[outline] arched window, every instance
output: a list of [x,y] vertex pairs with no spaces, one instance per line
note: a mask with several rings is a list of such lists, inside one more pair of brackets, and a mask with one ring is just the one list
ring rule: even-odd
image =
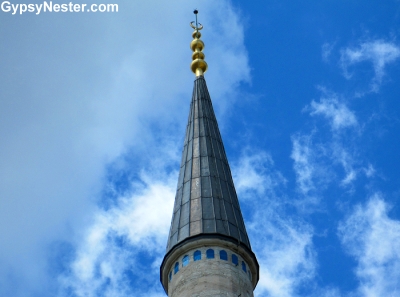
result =
[[228,260],[227,253],[225,250],[221,250],[220,253],[220,259],[223,260],[227,261]]
[[172,277],[172,270],[169,274],[169,281],[171,281]]
[[215,257],[214,252],[214,250],[212,249],[208,249],[206,252],[206,257],[209,259],[213,259]]
[[174,274],[176,274],[179,270],[179,262],[176,262],[174,268]]
[[187,255],[185,255],[182,260],[182,266],[184,267],[188,265],[189,263],[189,256]]
[[242,269],[244,272],[248,272],[247,271],[246,265],[244,261],[242,261]]
[[201,251],[198,250],[194,252],[194,261],[202,260],[201,259]]
[[232,254],[232,263],[236,265],[238,265],[238,257],[234,254]]

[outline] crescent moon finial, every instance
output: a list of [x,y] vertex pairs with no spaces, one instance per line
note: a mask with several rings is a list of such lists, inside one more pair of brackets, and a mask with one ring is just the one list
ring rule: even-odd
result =
[[193,20],[190,24],[191,27],[195,30],[202,30],[203,29],[203,25],[200,23],[197,24],[200,26],[197,27],[193,25],[194,21]]

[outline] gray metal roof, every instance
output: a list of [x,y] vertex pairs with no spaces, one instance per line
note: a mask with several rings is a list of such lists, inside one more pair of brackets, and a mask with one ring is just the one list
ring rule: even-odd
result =
[[167,253],[176,245],[188,238],[202,234],[218,234],[230,237],[236,241],[242,243],[251,250],[250,242],[248,238],[229,166],[209,93],[203,76],[199,76],[195,80],[183,152],[171,225],[167,246]]

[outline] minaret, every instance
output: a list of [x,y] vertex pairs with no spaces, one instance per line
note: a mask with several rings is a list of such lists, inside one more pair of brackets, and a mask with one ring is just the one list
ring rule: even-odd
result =
[[189,46],[193,50],[191,69],[196,76],[185,137],[177,189],[166,253],[160,268],[160,279],[165,291],[169,297],[210,296],[248,297],[253,296],[253,291],[257,284],[259,277],[259,265],[251,247],[245,227],[230,169],[210,97],[204,77],[208,66],[204,60],[205,56],[203,52],[204,44],[200,39],[203,26],[197,22],[197,10],[195,10],[196,18],[196,24],[191,23],[191,27],[195,30],[192,35],[194,39]]

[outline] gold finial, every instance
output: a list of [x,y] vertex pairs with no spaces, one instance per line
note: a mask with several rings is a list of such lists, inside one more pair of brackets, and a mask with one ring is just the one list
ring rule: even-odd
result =
[[192,57],[191,69],[193,73],[195,73],[196,76],[200,76],[204,74],[207,70],[208,66],[207,64],[204,60],[205,56],[203,52],[202,51],[204,48],[204,44],[202,40],[200,40],[201,34],[199,31],[204,28],[203,27],[200,23],[197,22],[197,16],[198,12],[197,9],[193,11],[196,16],[196,26],[193,25],[194,22],[191,22],[190,25],[195,31],[192,34],[193,39],[190,45],[190,49],[191,48],[193,52]]

